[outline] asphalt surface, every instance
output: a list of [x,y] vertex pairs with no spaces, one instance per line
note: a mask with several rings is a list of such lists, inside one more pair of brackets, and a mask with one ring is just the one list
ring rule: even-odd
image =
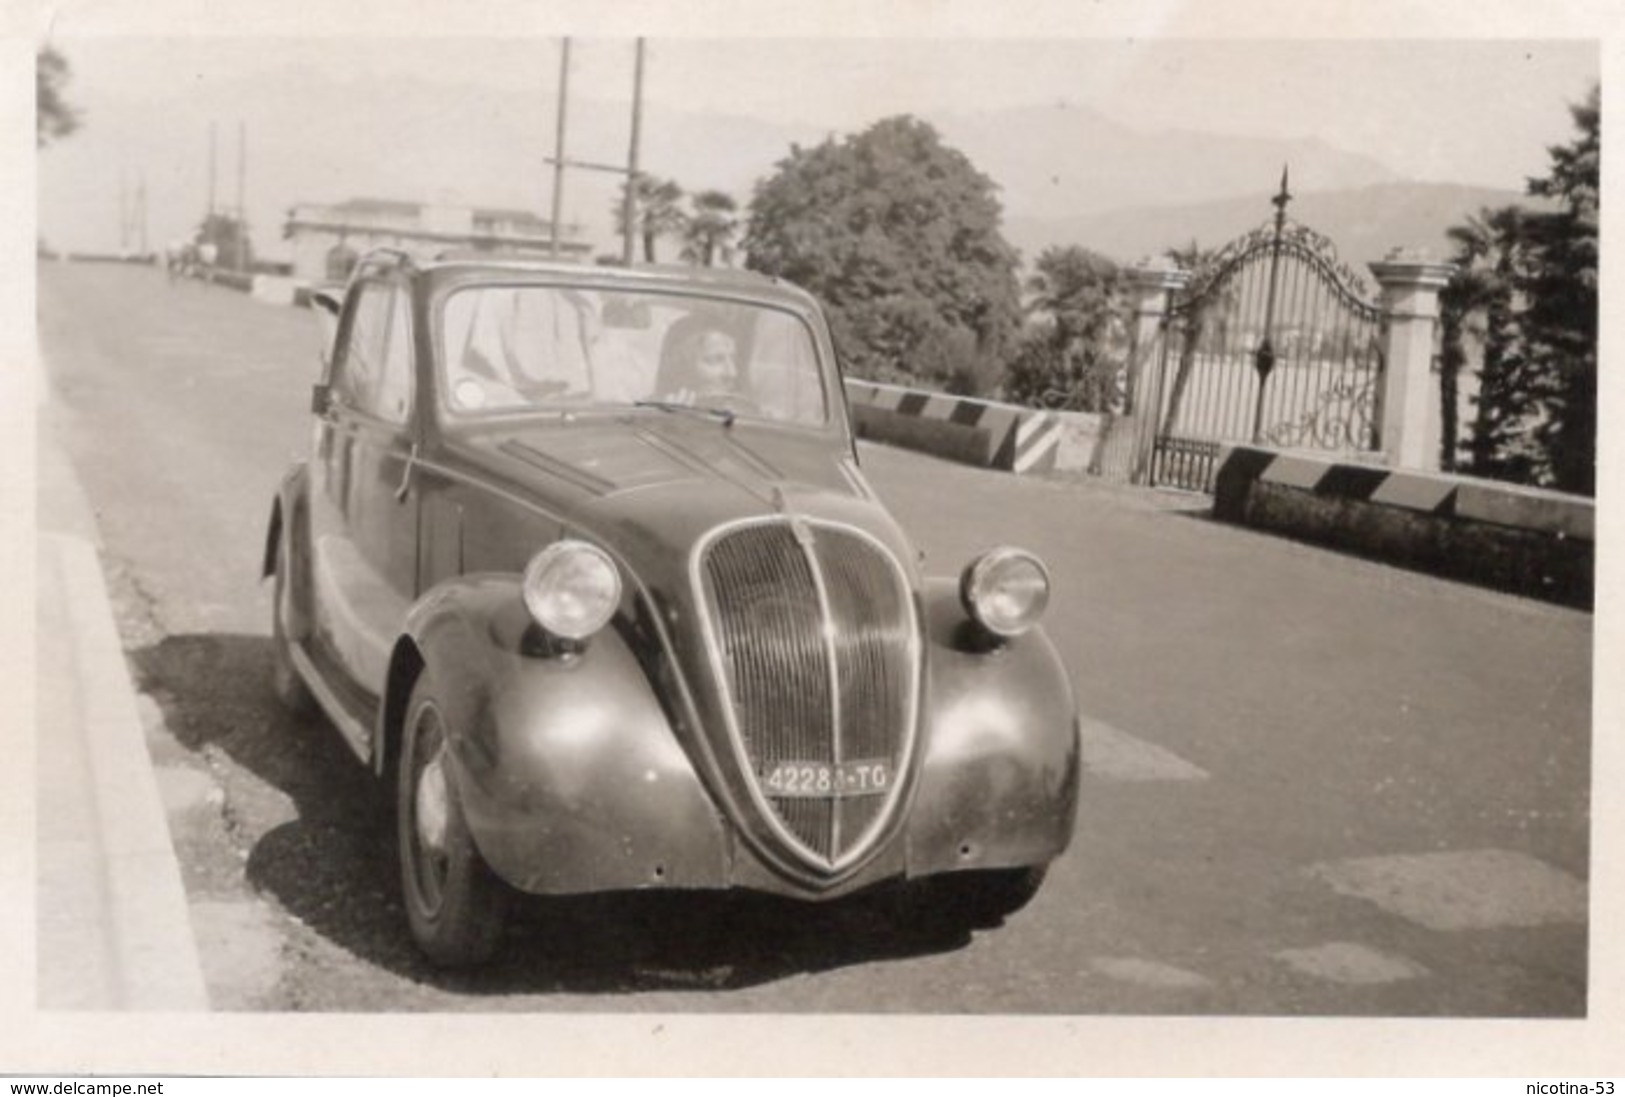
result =
[[1189,498],[987,473],[874,446],[861,451],[866,471],[941,572],[954,573],[979,548],[1011,542],[1038,550],[1056,577],[1051,623],[1086,713],[1084,798],[1074,845],[1033,905],[994,930],[954,936],[899,922],[882,905],[858,901],[814,909],[750,896],[658,896],[527,904],[498,967],[475,974],[441,975],[420,962],[405,933],[375,791],[328,727],[291,721],[269,690],[269,592],[257,579],[270,498],[284,466],[306,446],[317,333],[311,316],[137,268],[52,264],[39,269],[40,330],[53,396],[44,418],[66,447],[94,509],[120,636],[149,721],[151,753],[170,785],[170,822],[212,1005],[230,1010],[962,1013],[1211,1015],[1580,1016],[1587,1010],[1591,616],[1412,574],[1209,522]]

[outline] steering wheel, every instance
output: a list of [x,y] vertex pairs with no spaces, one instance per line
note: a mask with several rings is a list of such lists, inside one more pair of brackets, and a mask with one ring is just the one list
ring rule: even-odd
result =
[[748,393],[735,391],[725,393],[709,394],[701,399],[704,406],[730,412],[756,414],[760,412],[761,406],[758,400]]

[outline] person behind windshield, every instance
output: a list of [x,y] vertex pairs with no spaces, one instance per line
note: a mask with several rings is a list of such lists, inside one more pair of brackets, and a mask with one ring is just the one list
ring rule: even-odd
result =
[[661,394],[661,398],[672,402],[705,406],[743,396],[736,343],[732,336],[719,329],[706,329],[689,346],[686,360],[677,372],[672,384]]

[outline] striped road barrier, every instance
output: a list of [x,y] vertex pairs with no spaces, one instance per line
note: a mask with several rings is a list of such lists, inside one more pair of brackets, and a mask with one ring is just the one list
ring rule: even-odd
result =
[[860,436],[989,467],[1026,475],[1053,471],[1063,435],[1063,420],[1057,413],[855,379],[844,382]]
[[1596,501],[1587,497],[1445,473],[1391,468],[1352,461],[1334,454],[1277,451],[1249,446],[1223,447],[1215,480],[1213,515],[1220,520],[1280,533],[1437,574],[1583,608],[1593,604]]

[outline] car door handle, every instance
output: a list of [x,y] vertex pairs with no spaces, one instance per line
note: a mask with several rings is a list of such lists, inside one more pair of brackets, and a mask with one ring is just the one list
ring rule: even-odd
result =
[[409,494],[413,471],[419,452],[419,445],[414,442],[407,456],[400,483],[393,495],[398,502],[404,502]]

